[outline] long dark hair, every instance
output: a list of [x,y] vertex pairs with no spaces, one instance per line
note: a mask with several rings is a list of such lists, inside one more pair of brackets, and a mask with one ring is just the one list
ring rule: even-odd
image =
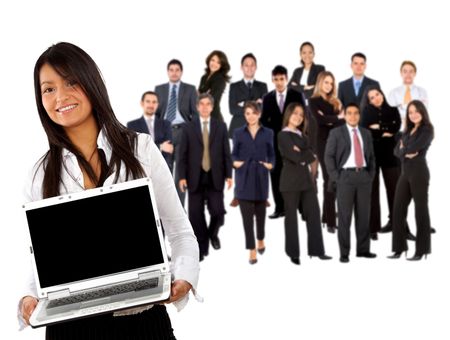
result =
[[406,112],[406,133],[410,133],[414,127],[416,125],[410,120],[409,115],[409,110],[412,105],[415,106],[416,110],[420,113],[422,117],[422,122],[421,120],[420,126],[428,126],[432,131],[434,137],[434,128],[430,120],[428,112],[426,107],[422,101],[418,100],[413,100],[408,104]]
[[117,120],[110,103],[108,95],[101,73],[92,58],[84,51],[75,45],[65,42],[61,42],[50,47],[39,57],[35,65],[34,74],[35,98],[40,119],[48,138],[49,150],[40,161],[45,172],[42,185],[44,198],[60,195],[59,187],[62,182],[61,170],[64,165],[62,154],[62,150],[67,149],[75,155],[80,165],[86,172],[89,178],[97,185],[99,180],[88,161],[84,159],[83,155],[69,139],[63,127],[53,122],[43,106],[40,82],[40,70],[44,64],[48,64],[62,77],[78,84],[86,94],[92,106],[93,114],[99,129],[103,129],[106,138],[112,149],[112,154],[107,175],[116,170],[114,182],[118,180],[121,163],[123,161],[126,168],[126,180],[130,177],[137,178],[144,177],[145,173],[141,165],[134,155],[134,150],[137,145],[137,134],[127,129]]
[[213,56],[217,56],[220,62],[221,66],[218,72],[222,74],[228,83],[231,78],[228,73],[230,70],[230,65],[228,61],[228,59],[225,53],[219,50],[213,50],[207,57],[205,61],[206,63],[205,73],[209,76],[211,72],[209,68],[209,63]]
[[381,89],[378,85],[370,85],[368,86],[367,86],[364,92],[360,106],[360,110],[361,114],[370,107],[374,107],[374,105],[370,104],[369,96],[369,92],[375,90],[379,92],[383,97],[383,102],[381,108],[382,110],[386,108],[392,108],[387,101],[387,99],[385,95]]
[[302,133],[303,134],[307,135],[308,128],[308,124],[309,124],[306,111],[304,106],[300,103],[296,102],[291,102],[287,107],[285,111],[282,126],[284,128],[288,126],[290,118],[293,114],[296,108],[299,107],[302,109],[303,113],[303,121],[299,127],[297,127]]

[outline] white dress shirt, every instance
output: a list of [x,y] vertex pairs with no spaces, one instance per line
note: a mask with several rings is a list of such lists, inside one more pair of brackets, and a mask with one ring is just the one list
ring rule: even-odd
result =
[[155,120],[154,115],[150,116],[144,114],[144,118],[147,124],[149,131],[149,132],[153,139],[154,141],[154,126]]
[[349,168],[355,168],[356,166],[354,144],[353,138],[354,134],[353,130],[356,129],[357,131],[358,138],[360,142],[363,159],[363,167],[366,167],[367,165],[364,155],[364,145],[362,137],[358,127],[351,127],[350,125],[346,124],[350,137],[351,145],[351,149],[349,157],[343,167],[344,169]]
[[[406,90],[406,85],[401,85],[390,92],[387,100],[390,105],[398,108],[402,119],[406,119],[406,111],[407,105],[404,104],[404,98]],[[426,90],[413,84],[410,85],[411,97],[412,100],[419,100],[423,102],[428,107],[428,96]]]
[[[139,161],[147,176],[151,178],[156,199],[157,208],[164,227],[165,233],[172,250],[170,268],[172,275],[172,280],[184,280],[192,284],[194,296],[201,301],[201,299],[196,293],[199,274],[199,253],[198,244],[189,220],[181,204],[170,172],[163,157],[149,135],[145,134],[138,134],[135,156]],[[62,166],[60,191],[61,195],[84,190],[84,182],[82,172],[75,155],[64,148],[62,158],[65,166]],[[44,175],[43,165],[39,161],[30,173],[25,188],[25,198],[27,202],[43,199],[42,183]],[[27,296],[37,296],[36,286],[30,261],[29,278],[20,298]],[[97,145],[104,151],[108,164],[112,153],[111,148],[102,130],[97,138]],[[119,314],[134,314],[146,310],[148,306],[129,309]],[[188,295],[174,303],[178,310],[184,308],[188,301]],[[126,173],[124,167],[120,167],[118,182],[124,182]],[[112,185],[116,172],[114,172],[104,181],[104,186]],[[26,326],[22,318],[19,305],[18,316],[21,329]],[[64,227],[64,220],[60,224]]]
[[311,70],[306,70],[304,67],[302,74],[302,75],[299,82],[301,84],[299,85],[304,85],[304,86],[308,85],[307,80],[308,82],[308,78],[310,71]]

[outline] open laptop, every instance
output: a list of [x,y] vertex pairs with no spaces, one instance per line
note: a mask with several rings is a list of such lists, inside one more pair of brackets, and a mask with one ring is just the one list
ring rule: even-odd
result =
[[38,327],[64,321],[167,300],[170,295],[171,276],[161,226],[150,179],[146,178],[27,203],[23,206],[28,226],[33,266],[39,300],[38,304],[30,319],[31,327]]

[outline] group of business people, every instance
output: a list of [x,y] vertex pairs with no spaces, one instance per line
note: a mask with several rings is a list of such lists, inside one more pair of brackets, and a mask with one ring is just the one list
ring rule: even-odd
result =
[[[156,87],[142,96],[143,117],[128,123],[128,127],[140,132],[151,133],[174,174],[180,199],[184,202],[185,191],[188,190],[189,216],[199,243],[201,261],[209,252],[209,243],[215,250],[220,248],[219,229],[224,223],[225,209],[223,199],[224,185],[232,186],[232,168],[236,169],[233,206],[240,205],[250,263],[257,263],[257,253],[264,254],[264,226],[269,193],[269,173],[275,208],[269,218],[285,217],[285,250],[293,263],[300,264],[300,252],[298,242],[297,209],[306,222],[308,233],[308,255],[329,259],[324,250],[321,223],[332,233],[338,232],[341,262],[349,262],[350,238],[350,226],[354,210],[357,239],[357,256],[371,258],[377,256],[370,252],[370,241],[378,239],[378,233],[394,231],[394,255],[400,252],[399,239],[416,240],[417,244],[427,243],[422,234],[430,233],[429,219],[417,215],[428,215],[425,208],[417,209],[417,196],[409,185],[412,181],[404,181],[405,164],[417,164],[420,158],[426,169],[425,155],[411,157],[410,153],[403,154],[396,149],[406,134],[421,134],[425,125],[430,132],[430,140],[423,147],[428,148],[433,135],[433,129],[428,117],[426,91],[414,84],[416,65],[410,61],[403,62],[400,70],[404,85],[393,90],[387,99],[378,82],[365,76],[366,56],[356,52],[351,58],[352,77],[336,85],[334,75],[323,66],[314,63],[314,46],[307,41],[300,46],[301,67],[297,68],[289,80],[287,68],[277,65],[272,72],[272,82],[275,88],[269,92],[266,84],[255,79],[257,60],[251,52],[240,59],[243,79],[229,85],[229,107],[232,118],[227,131],[220,108],[221,97],[228,81],[230,66],[224,52],[215,50],[206,57],[205,73],[201,78],[198,89],[181,81],[183,66],[179,60],[171,60],[167,67],[169,82]],[[385,226],[381,227],[379,176],[382,172],[388,200],[389,218]],[[407,208],[412,198],[416,203],[417,237],[410,232],[406,219]],[[422,168],[420,180],[422,206],[427,205],[428,180]],[[323,198],[321,215],[316,190],[319,172],[323,179]],[[416,128],[409,116],[409,105],[422,117]],[[415,259],[429,253],[429,247],[417,247]],[[204,210],[206,202],[211,222],[206,222]],[[227,136],[233,139],[233,147],[230,151]],[[412,142],[410,137],[404,144]]]

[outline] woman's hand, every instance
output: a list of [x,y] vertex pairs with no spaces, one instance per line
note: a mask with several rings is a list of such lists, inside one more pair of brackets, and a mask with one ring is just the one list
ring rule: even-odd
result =
[[300,152],[301,151],[299,147],[295,145],[293,147],[294,152],[295,151]]
[[270,163],[265,162],[261,161],[259,163],[263,165],[266,169],[271,170],[273,167],[274,166]]
[[380,129],[380,124],[373,124],[369,125],[370,130],[371,129],[378,130]]
[[244,161],[234,161],[233,164],[234,168],[238,169],[239,168],[244,164]]
[[383,137],[392,137],[393,135],[393,134],[388,132],[384,132],[382,136]]
[[21,311],[22,317],[26,323],[27,324],[29,325],[29,319],[32,313],[36,307],[38,302],[38,299],[34,297],[30,296],[26,296],[22,298],[21,305]]
[[185,296],[192,289],[192,285],[188,282],[184,280],[174,280],[176,281],[172,282],[170,300],[166,303],[171,303],[177,301]]
[[414,152],[416,153],[410,153],[405,155],[405,157],[411,159],[417,156],[418,154],[418,152]]

